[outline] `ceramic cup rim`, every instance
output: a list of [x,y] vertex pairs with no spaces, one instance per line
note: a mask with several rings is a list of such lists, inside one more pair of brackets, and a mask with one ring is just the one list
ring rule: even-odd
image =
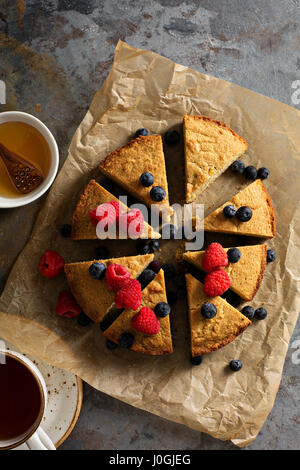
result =
[[26,205],[40,198],[49,188],[53,182],[57,173],[59,162],[59,153],[56,141],[52,133],[45,124],[33,115],[19,111],[6,111],[0,113],[0,124],[8,122],[22,122],[30,125],[39,131],[46,141],[50,151],[50,157],[51,159],[50,168],[46,177],[42,183],[34,190],[30,193],[24,196],[10,198],[8,197],[0,196],[0,208],[13,208]]
[[46,406],[46,389],[45,383],[43,383],[40,377],[42,377],[40,372],[31,360],[16,351],[12,351],[4,349],[0,349],[0,354],[4,354],[11,357],[16,360],[20,362],[33,375],[39,388],[40,393],[41,397],[41,405],[39,413],[32,427],[26,435],[21,437],[18,441],[2,446],[0,441],[0,450],[8,450],[19,446],[25,442],[36,432],[40,425],[45,412]]

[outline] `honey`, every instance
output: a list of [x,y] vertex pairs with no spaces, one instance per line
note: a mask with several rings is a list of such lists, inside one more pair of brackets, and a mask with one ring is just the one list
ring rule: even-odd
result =
[[[0,142],[11,151],[15,153],[31,163],[40,170],[44,178],[46,177],[49,171],[51,162],[51,156],[49,147],[45,139],[38,130],[26,123],[20,122],[8,122],[0,124]],[[0,196],[5,197],[21,197],[22,195],[14,186],[11,181],[4,163],[0,157]]]

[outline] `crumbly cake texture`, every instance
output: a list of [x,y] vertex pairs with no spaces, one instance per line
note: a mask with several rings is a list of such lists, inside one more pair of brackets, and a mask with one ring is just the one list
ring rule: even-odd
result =
[[105,278],[98,280],[92,278],[89,273],[89,268],[95,261],[100,262],[107,266],[113,263],[120,264],[126,267],[129,271],[132,278],[137,278],[154,258],[153,254],[147,255],[140,255],[128,257],[115,258],[102,260],[94,260],[86,262],[82,262],[66,264],[64,268],[68,284],[73,295],[85,314],[95,323],[99,323],[112,306],[114,302],[115,293],[110,291],[107,286]]
[[[126,213],[129,209],[126,205],[121,203],[118,199],[106,190],[94,180],[91,180],[85,188],[79,199],[72,217],[72,239],[76,240],[93,239],[98,239],[96,232],[96,227],[92,224],[88,213],[99,205],[113,201],[119,202]],[[160,234],[154,230],[151,226],[144,222],[144,229],[139,238],[144,238],[155,239],[160,238]]]
[[[253,299],[261,284],[263,279],[266,266],[267,252],[267,244],[261,245],[245,246],[237,247],[241,253],[241,257],[239,261],[235,263],[229,263],[225,269],[229,276],[231,281],[230,289],[239,295],[243,299],[249,301]],[[183,254],[183,259],[193,265],[198,269],[202,269],[202,263],[205,255],[205,251],[196,251],[192,252],[187,252]],[[226,253],[230,248],[225,248]]]
[[191,203],[199,195],[219,176],[229,167],[231,163],[237,159],[247,150],[248,146],[247,142],[224,123],[205,116],[192,116],[184,115],[183,120],[183,127],[185,147],[186,194],[186,202]]
[[[132,326],[132,318],[138,312],[126,308],[121,314],[104,332],[105,337],[118,344],[118,339],[122,333],[131,333],[134,337],[134,344],[130,349],[137,352],[150,355],[161,355],[173,353],[172,340],[170,326],[170,320],[169,315],[163,318],[158,318],[160,325],[160,330],[157,334],[149,336],[135,330]],[[142,292],[142,303],[141,307],[145,306],[153,310],[158,302],[167,302],[163,270],[160,270],[156,276]]]
[[[105,159],[100,162],[99,167],[100,172],[113,180],[138,199],[150,207],[153,206],[160,210],[165,209],[163,219],[169,219],[173,211],[169,204],[168,186],[166,173],[165,160],[163,150],[162,139],[160,135],[151,135],[149,136],[141,136],[129,142],[125,145],[110,153]],[[160,202],[153,201],[150,196],[150,192],[153,186],[160,186],[166,191],[166,196],[164,200]],[[152,186],[148,187],[143,187],[139,180],[140,177],[143,172],[151,172],[154,178],[154,182]]]
[[[189,314],[191,345],[191,353],[193,357],[196,356],[206,354],[221,348],[231,342],[247,328],[251,323],[251,321],[228,303],[220,297],[209,298],[205,296],[202,283],[197,280],[190,274],[186,274],[186,280],[188,299]],[[201,306],[206,302],[213,303],[217,309],[217,313],[215,317],[211,319],[205,319],[201,313]]]
[[[258,179],[239,192],[231,199],[218,208],[204,219],[204,231],[226,233],[272,239],[276,234],[276,221],[275,214],[271,199],[263,183]],[[235,216],[231,219],[226,218],[223,214],[223,208],[229,204],[234,206],[237,209],[243,206],[248,206],[252,211],[252,218],[247,222],[239,221]]]

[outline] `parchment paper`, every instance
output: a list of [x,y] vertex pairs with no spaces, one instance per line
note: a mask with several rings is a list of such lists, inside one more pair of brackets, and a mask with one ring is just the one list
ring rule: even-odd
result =
[[[0,335],[24,351],[38,356],[50,363],[74,373],[99,390],[132,405],[206,433],[223,440],[230,440],[239,446],[245,446],[254,440],[274,403],[290,338],[298,316],[300,267],[299,258],[300,231],[298,194],[299,186],[300,113],[291,107],[230,83],[192,70],[151,52],[137,49],[119,42],[110,74],[97,94],[71,142],[68,159],[56,180],[39,215],[30,240],[15,264],[0,302],[0,317]],[[183,113],[202,114],[224,121],[248,141],[249,147],[245,161],[257,166],[266,165],[272,172],[266,183],[276,209],[278,234],[268,245],[277,251],[277,262],[268,265],[263,283],[252,305],[256,308],[264,303],[269,315],[265,321],[255,323],[230,345],[205,357],[202,366],[192,367],[189,362],[189,338],[186,299],[180,300],[172,311],[172,327],[175,353],[166,357],[145,357],[126,350],[107,351],[102,333],[96,323],[83,329],[75,321],[58,317],[55,313],[58,292],[67,286],[63,275],[51,281],[42,278],[36,267],[44,249],[56,249],[68,262],[94,259],[94,250],[101,242],[77,242],[62,238],[58,231],[62,223],[69,223],[77,198],[91,176],[99,176],[96,167],[98,162],[114,149],[125,143],[139,127],[145,127],[153,133],[162,133],[171,128],[181,129]],[[207,213],[225,201],[247,183],[242,178],[227,171],[198,200],[205,203]],[[184,194],[184,174],[183,146],[165,150],[171,203],[180,202]],[[135,241],[105,241],[113,256],[135,254]],[[255,243],[253,239],[219,236],[206,234],[206,243],[216,239],[226,246]],[[158,257],[165,261],[172,260],[179,243],[175,241],[165,241]],[[243,370],[236,374],[228,372],[228,363],[233,357],[243,360]]]

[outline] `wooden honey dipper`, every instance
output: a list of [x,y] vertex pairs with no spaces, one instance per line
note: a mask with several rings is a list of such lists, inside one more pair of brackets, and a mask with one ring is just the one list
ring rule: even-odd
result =
[[0,142],[0,155],[6,167],[11,180],[17,191],[23,194],[26,194],[34,190],[44,179],[42,173],[33,165],[29,162],[13,152],[8,149],[2,144]]

